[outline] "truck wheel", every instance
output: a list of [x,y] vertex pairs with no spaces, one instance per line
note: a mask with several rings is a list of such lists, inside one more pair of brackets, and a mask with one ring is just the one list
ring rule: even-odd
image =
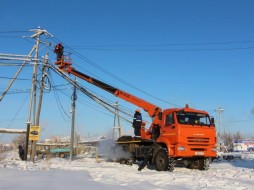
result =
[[132,136],[122,136],[116,141],[119,142],[132,141],[133,140]]
[[208,170],[210,166],[210,160],[211,159],[208,158],[204,159],[204,164],[202,170]]
[[172,158],[169,159],[168,171],[173,172],[175,164],[176,164],[176,161]]
[[211,160],[204,158],[201,159],[193,160],[191,164],[190,163],[190,168],[192,169],[207,170],[209,169],[209,165],[210,161]]
[[202,168],[203,164],[204,164],[204,160],[202,159],[195,159],[197,160],[193,160],[190,165],[190,169],[198,169]]
[[40,159],[43,157],[43,154],[39,153],[38,155],[37,153],[37,158]]
[[166,171],[168,170],[169,162],[168,156],[166,151],[163,149],[159,149],[161,150],[158,150],[154,158],[154,162],[155,168],[157,171]]
[[64,153],[60,153],[59,156],[61,158],[65,158],[65,154]]

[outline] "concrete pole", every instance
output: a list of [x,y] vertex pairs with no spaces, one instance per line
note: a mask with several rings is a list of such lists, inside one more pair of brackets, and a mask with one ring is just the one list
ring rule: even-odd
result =
[[218,132],[219,136],[219,142],[220,152],[221,150],[221,143],[222,139],[221,134],[221,112],[225,111],[224,110],[224,109],[220,107],[217,109],[216,110],[218,114],[219,120],[219,134]]
[[[113,140],[115,137],[115,131],[114,133],[115,129],[118,129],[118,137],[121,137],[122,135],[122,131],[120,123],[119,109],[118,106],[119,106],[118,101],[116,101],[115,108],[114,120],[113,131]],[[118,123],[117,128],[116,126],[116,118]]]
[[[75,123],[75,102],[77,99],[76,91],[76,87],[74,84],[74,88],[72,98],[72,123],[71,130],[70,149],[70,160],[73,160],[74,150],[74,133],[75,129],[74,131]],[[77,81],[77,80],[76,76],[75,79],[75,85]]]
[[[40,41],[40,37],[41,33],[40,32],[40,28],[38,28],[37,31],[38,35],[36,37],[35,59],[34,69],[33,74],[32,88],[33,94],[33,117],[32,124],[35,125],[36,125],[36,95],[37,83],[37,79],[38,63],[39,46]],[[32,142],[32,146],[31,159],[34,163],[34,159],[36,152],[36,141],[34,140]]]

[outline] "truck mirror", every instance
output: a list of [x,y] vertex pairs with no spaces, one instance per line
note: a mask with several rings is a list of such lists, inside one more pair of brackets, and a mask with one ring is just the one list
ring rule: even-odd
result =
[[212,116],[211,121],[211,123],[214,124],[214,118]]

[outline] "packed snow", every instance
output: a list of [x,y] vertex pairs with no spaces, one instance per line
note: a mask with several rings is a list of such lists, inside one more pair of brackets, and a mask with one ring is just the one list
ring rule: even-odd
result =
[[159,172],[150,167],[146,167],[141,171],[137,170],[139,162],[132,165],[126,165],[115,162],[109,162],[102,158],[96,158],[95,154],[91,152],[77,156],[72,162],[67,158],[38,159],[33,162],[20,160],[17,151],[8,151],[10,152],[0,153],[0,190],[26,190],[35,189],[39,190],[52,189],[57,189],[66,190],[73,189],[77,190],[90,189],[147,189],[172,189],[176,190],[191,189],[230,189],[239,190],[254,189],[254,154],[242,154],[240,159],[228,160],[222,160],[212,162],[208,171],[193,170],[178,166],[173,172]]

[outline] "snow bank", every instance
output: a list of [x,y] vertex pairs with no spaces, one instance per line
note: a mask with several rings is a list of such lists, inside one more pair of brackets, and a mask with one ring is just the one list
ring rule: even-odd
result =
[[[87,153],[76,157],[74,161],[69,161],[68,159],[56,158],[48,160],[36,160],[35,163],[23,161],[20,160],[15,152],[8,153],[9,158],[5,159],[0,162],[0,170],[4,170],[10,176],[7,181],[11,182],[20,172],[27,176],[27,180],[23,175],[23,180],[31,181],[31,173],[37,175],[41,178],[50,181],[45,181],[35,180],[36,182],[51,189],[50,183],[62,183],[61,188],[70,187],[69,184],[72,183],[68,178],[68,173],[71,178],[75,178],[78,187],[83,185],[83,189],[88,186],[84,185],[89,183],[89,189],[99,189],[103,188],[116,189],[184,189],[229,189],[231,190],[254,189],[254,165],[253,154],[243,155],[242,159],[227,161],[220,161],[211,163],[211,168],[207,171],[192,170],[181,167],[176,167],[174,172],[158,172],[152,169],[145,168],[142,172],[137,171],[138,165],[136,164],[131,166],[127,165],[123,165],[113,162],[108,162],[102,159],[97,160]],[[54,175],[52,179],[45,177],[48,175]],[[0,186],[6,183],[2,180],[0,180]],[[64,182],[58,178],[67,178]],[[0,179],[4,175],[0,171]],[[7,188],[3,190],[11,190]]]

